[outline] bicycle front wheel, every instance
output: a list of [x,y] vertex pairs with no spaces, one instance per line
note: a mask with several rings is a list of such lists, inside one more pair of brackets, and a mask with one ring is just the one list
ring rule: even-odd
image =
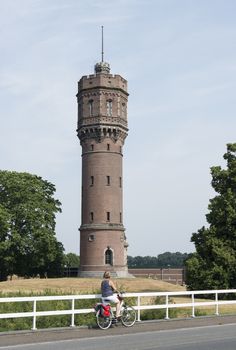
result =
[[101,315],[100,311],[98,311],[96,315],[96,321],[99,328],[104,330],[109,328],[111,325],[112,321],[110,317],[105,317]]
[[133,326],[136,321],[136,312],[134,308],[130,306],[125,306],[121,312],[121,321],[124,326],[129,327]]

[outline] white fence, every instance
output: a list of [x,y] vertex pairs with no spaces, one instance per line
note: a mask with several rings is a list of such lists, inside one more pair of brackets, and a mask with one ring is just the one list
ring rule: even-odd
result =
[[[236,293],[236,289],[232,289],[230,290],[215,290],[176,292],[159,292],[137,293],[125,293],[123,297],[129,297],[136,298],[136,306],[133,307],[137,310],[137,320],[141,322],[141,310],[160,309],[165,309],[165,318],[169,320],[169,309],[180,308],[191,308],[191,316],[195,318],[195,307],[214,307],[215,311],[215,315],[219,315],[219,305],[229,305],[236,304],[236,300],[219,300],[219,296],[229,295],[235,293]],[[102,295],[96,295],[78,295],[56,296],[21,297],[0,298],[0,303],[32,302],[32,311],[28,312],[6,313],[0,313],[0,319],[31,317],[32,319],[32,331],[37,329],[36,325],[37,317],[63,315],[71,315],[71,327],[75,327],[75,314],[85,314],[94,312],[94,308],[80,309],[75,309],[75,300],[95,299],[99,299]],[[66,310],[37,311],[37,302],[48,301],[57,301],[55,300],[67,301],[71,301],[71,308]],[[164,297],[165,302],[162,304],[155,304],[156,297]],[[213,298],[202,301],[196,300],[200,296],[204,296],[208,295]],[[176,303],[177,298],[185,298],[190,300],[187,302]],[[147,303],[147,299],[148,297],[148,305]],[[153,301],[153,303],[149,303]]]

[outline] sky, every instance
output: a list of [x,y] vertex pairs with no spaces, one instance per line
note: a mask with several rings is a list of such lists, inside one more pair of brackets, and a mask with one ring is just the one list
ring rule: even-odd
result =
[[236,142],[236,23],[235,19],[236,1],[232,0],[21,0],[0,0],[0,116],[1,120],[0,153],[0,170],[27,172],[38,175],[54,184],[57,190],[55,196],[62,204],[62,213],[57,215],[56,235],[65,247],[65,251],[79,254],[79,228],[81,221],[81,147],[76,135],[77,109],[76,97],[78,80],[83,76],[94,72],[94,65],[101,60],[101,26],[104,25],[104,59],[111,64],[111,73],[119,74],[128,80],[129,99],[128,108],[129,134],[124,145],[124,223],[129,246],[128,255],[156,255],[169,251],[191,252],[195,249],[190,236],[207,223],[205,216],[208,211],[209,199],[216,195],[211,186],[210,166],[226,166],[222,155],[226,152],[226,144]]

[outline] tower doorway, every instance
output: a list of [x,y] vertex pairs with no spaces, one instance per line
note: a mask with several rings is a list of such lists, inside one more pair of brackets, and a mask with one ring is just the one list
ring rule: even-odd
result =
[[111,249],[109,247],[105,252],[105,264],[108,265],[113,265],[113,253]]

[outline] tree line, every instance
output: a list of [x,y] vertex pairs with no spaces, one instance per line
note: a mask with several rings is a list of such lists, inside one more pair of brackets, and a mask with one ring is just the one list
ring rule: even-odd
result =
[[[169,252],[162,253],[157,256],[128,256],[127,261],[129,268],[183,268],[185,260],[186,260],[190,254],[177,252],[173,253]],[[80,258],[77,254],[73,253],[69,253],[65,255],[65,268],[78,268],[80,265]]]
[[166,252],[161,254],[157,256],[137,256],[133,257],[129,255],[127,260],[129,269],[130,268],[183,268],[184,266],[185,261],[188,257],[190,255],[186,253],[174,252],[176,253]]

